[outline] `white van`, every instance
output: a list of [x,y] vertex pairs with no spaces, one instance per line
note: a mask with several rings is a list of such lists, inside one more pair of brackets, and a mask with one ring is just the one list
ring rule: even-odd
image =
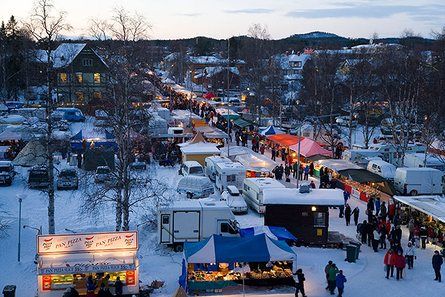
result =
[[207,197],[214,193],[214,188],[213,184],[208,177],[200,176],[196,176],[191,175],[181,178],[178,183],[177,191],[182,194],[186,194],[188,198],[192,199],[198,198],[202,198]]
[[195,161],[185,161],[181,166],[179,170],[179,174],[185,176],[191,175],[200,176],[205,176],[203,168],[199,162]]
[[209,177],[212,181],[215,181],[216,175],[216,173],[215,164],[220,163],[228,163],[232,162],[231,160],[225,157],[217,156],[211,156],[205,158],[205,175]]
[[242,192],[243,187],[243,183],[246,176],[246,168],[241,164],[237,162],[231,162],[229,163],[219,163],[215,164],[216,176],[215,180],[217,189],[222,192],[228,187],[226,186],[232,185],[236,187]]
[[195,242],[203,240],[215,234],[234,237],[239,235],[235,217],[226,202],[214,202],[194,200],[188,200],[186,201],[176,201],[170,206],[161,208],[158,213],[158,229],[159,243],[167,245],[173,245],[175,251],[182,251],[183,242]]
[[388,180],[394,181],[394,178],[396,170],[396,166],[382,160],[378,160],[376,159],[374,160],[370,160],[367,166],[367,170],[380,176]]
[[263,203],[263,189],[280,188],[287,188],[277,180],[270,178],[244,178],[243,192],[243,196],[249,206],[260,214],[265,212],[265,207]]
[[429,195],[442,194],[443,190],[443,173],[439,170],[431,168],[397,168],[395,173],[394,184],[396,190],[404,195],[410,195],[414,196],[419,195]]

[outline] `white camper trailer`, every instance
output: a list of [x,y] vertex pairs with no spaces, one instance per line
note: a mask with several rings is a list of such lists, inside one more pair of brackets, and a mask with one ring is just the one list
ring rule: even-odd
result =
[[414,196],[419,195],[427,195],[442,194],[443,190],[443,181],[444,173],[439,170],[431,168],[397,168],[395,173],[394,184],[396,190],[400,193],[404,195],[410,195]]
[[232,162],[228,163],[219,163],[215,164],[216,176],[215,180],[217,189],[222,193],[228,186],[232,185],[236,187],[241,191],[243,187],[243,182],[246,176],[246,168],[241,164],[237,162]]
[[238,236],[235,217],[226,202],[214,202],[194,200],[189,200],[185,201],[178,201],[169,206],[160,209],[158,215],[158,227],[159,243],[174,246],[175,251],[182,251],[184,242],[196,242],[207,238],[215,234],[226,236]]
[[263,189],[280,188],[285,188],[285,186],[278,181],[274,179],[270,178],[249,178],[244,180],[243,192],[243,196],[245,199],[247,204],[253,209],[259,213],[265,213],[265,207],[263,203]]
[[216,177],[216,172],[215,165],[218,163],[229,163],[233,162],[229,159],[225,157],[219,156],[210,156],[205,158],[205,175],[209,177],[212,181],[215,181]]

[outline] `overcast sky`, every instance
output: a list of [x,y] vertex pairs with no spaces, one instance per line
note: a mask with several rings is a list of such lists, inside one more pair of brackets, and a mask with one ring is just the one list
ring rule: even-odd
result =
[[[145,16],[153,26],[150,38],[161,39],[184,38],[199,36],[206,36],[220,38],[246,34],[250,24],[261,23],[267,26],[273,38],[282,38],[293,34],[314,31],[326,31],[349,37],[370,37],[374,31],[381,37],[398,37],[406,28],[429,38],[432,31],[439,31],[445,24],[445,0],[384,0],[361,0],[357,1],[341,0],[309,0],[305,1],[295,0],[55,0],[56,8],[67,12],[69,22],[74,28],[70,35],[79,35],[86,31],[88,20],[93,17],[109,18],[115,7],[122,6],[131,11],[137,11]],[[5,20],[12,14],[22,21],[32,12],[33,0],[0,0],[0,19]]]

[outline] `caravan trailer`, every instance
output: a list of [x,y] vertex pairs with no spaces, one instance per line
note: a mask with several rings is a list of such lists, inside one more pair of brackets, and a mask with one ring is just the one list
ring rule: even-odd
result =
[[216,176],[215,183],[220,192],[223,192],[228,186],[232,185],[236,187],[241,191],[243,187],[243,182],[246,176],[246,168],[241,164],[237,162],[233,162],[227,163],[215,163]]
[[210,156],[205,158],[205,175],[209,177],[212,181],[215,181],[216,177],[216,172],[215,165],[218,163],[229,163],[233,162],[229,159],[225,157],[219,156]]
[[287,188],[277,180],[270,178],[246,178],[244,181],[243,192],[243,196],[250,208],[254,209],[256,211],[261,214],[265,212],[265,206],[263,203],[263,189],[282,188]]

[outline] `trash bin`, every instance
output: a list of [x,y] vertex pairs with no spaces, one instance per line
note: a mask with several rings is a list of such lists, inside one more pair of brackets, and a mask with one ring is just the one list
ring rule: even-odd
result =
[[346,246],[346,259],[349,263],[354,262],[355,264],[357,257],[357,247],[358,246],[349,244],[349,245]]
[[6,285],[3,289],[3,296],[6,297],[15,297],[16,287],[15,285]]
[[356,248],[356,259],[359,259],[359,255],[360,251],[361,243],[352,241],[350,241],[349,244],[352,245],[356,246],[357,250]]

